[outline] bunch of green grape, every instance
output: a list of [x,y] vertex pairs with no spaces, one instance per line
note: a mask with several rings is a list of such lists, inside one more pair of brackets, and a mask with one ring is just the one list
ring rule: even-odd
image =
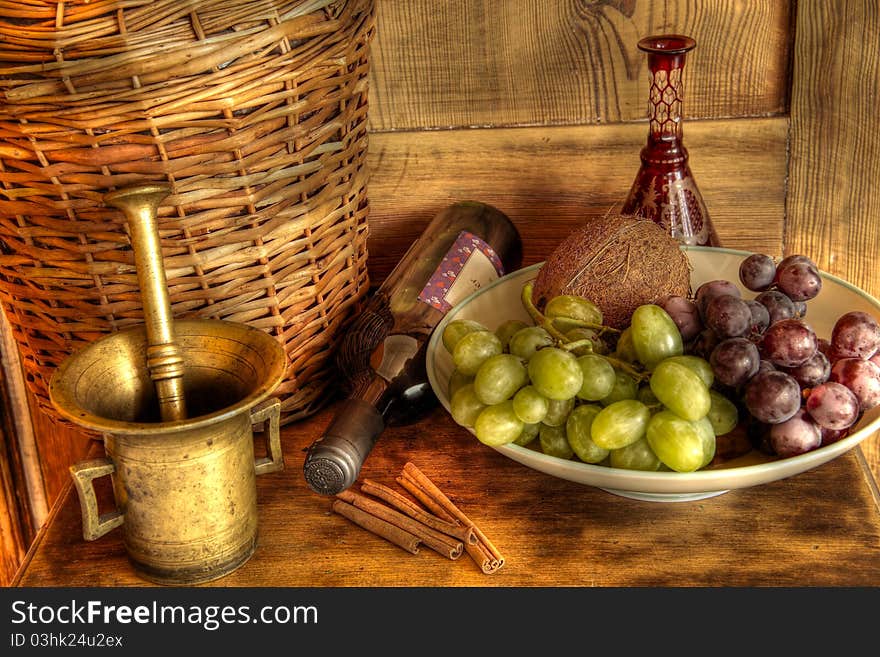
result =
[[543,453],[559,458],[634,470],[691,472],[706,467],[714,458],[717,436],[730,432],[739,422],[737,406],[712,387],[714,374],[710,363],[701,357],[684,354],[680,331],[668,313],[660,305],[648,304],[638,307],[623,332],[603,325],[601,311],[591,300],[564,294],[549,301],[542,314],[531,303],[531,283],[527,283],[520,298],[533,322],[509,319],[492,330],[472,319],[454,319],[445,326],[441,338],[454,363],[448,389],[451,416],[460,425],[471,429],[480,441],[489,446],[538,444]]

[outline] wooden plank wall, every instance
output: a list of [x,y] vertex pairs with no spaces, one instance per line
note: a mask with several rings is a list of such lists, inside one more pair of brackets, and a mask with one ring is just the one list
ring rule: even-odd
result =
[[[377,0],[377,32],[371,55],[370,106],[370,274],[375,285],[384,278],[435,212],[464,197],[492,203],[509,214],[524,235],[526,265],[544,259],[560,238],[581,221],[615,207],[626,194],[639,165],[638,155],[646,137],[647,71],[645,56],[635,47],[639,38],[654,33],[679,32],[697,39],[685,70],[684,133],[693,171],[724,245],[779,256],[794,252],[808,253],[823,267],[878,296],[880,281],[874,262],[879,240],[880,188],[872,182],[880,157],[876,101],[880,80],[878,7],[854,0],[817,0],[811,3],[772,0]],[[67,475],[67,465],[83,457],[90,443],[79,434],[38,416],[35,421],[50,505]],[[863,444],[870,463],[880,472],[877,437]]]
[[792,249],[812,254],[821,267],[880,297],[880,270],[877,259],[880,254],[880,188],[876,177],[880,167],[880,133],[877,128],[880,117],[880,11],[875,3],[824,0],[799,4],[795,52],[791,121],[791,156],[785,244]]
[[693,36],[699,45],[687,62],[686,113],[693,118],[761,117],[785,114],[788,103],[788,74],[792,20],[790,3],[773,0],[674,1],[494,0],[377,0],[377,35],[372,52],[373,83],[370,110],[371,127],[376,132],[473,127],[577,125],[644,120],[648,85],[644,55],[636,46],[640,37],[673,31]]

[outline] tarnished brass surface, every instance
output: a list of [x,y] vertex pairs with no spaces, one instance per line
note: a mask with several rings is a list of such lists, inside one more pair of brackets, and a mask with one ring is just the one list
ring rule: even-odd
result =
[[[121,523],[112,512],[99,517],[91,480],[110,473],[128,554],[135,569],[148,580],[165,584],[192,584],[216,579],[241,566],[253,553],[257,540],[256,475],[279,470],[283,465],[279,435],[280,402],[269,396],[285,374],[284,348],[272,336],[248,325],[219,320],[177,320],[174,328],[183,358],[183,391],[189,402],[190,418],[169,422],[160,420],[155,387],[142,357],[148,340],[143,326],[102,337],[67,359],[58,369],[50,382],[50,398],[60,413],[72,421],[103,434],[107,461],[79,463],[71,468],[82,506],[84,539],[95,540]],[[255,460],[253,424],[265,423],[268,456]]]
[[[280,440],[280,401],[268,397],[284,377],[286,356],[282,345],[269,334],[243,323],[205,319],[173,321],[156,223],[157,207],[171,189],[166,185],[138,185],[106,194],[105,202],[122,210],[128,219],[144,310],[145,324],[102,337],[68,357],[55,372],[48,387],[51,401],[61,416],[103,435],[106,458],[76,464],[70,468],[80,500],[84,540],[94,540],[121,525],[130,562],[145,579],[164,584],[192,584],[217,579],[239,567],[253,554],[257,543],[256,476],[283,468]],[[110,474],[117,510],[99,516],[94,480]],[[253,443],[255,423],[266,426],[267,456],[256,459]]]
[[134,254],[148,340],[146,354],[148,371],[156,386],[162,420],[175,420],[185,418],[187,413],[182,381],[182,356],[174,338],[173,322],[157,224],[157,210],[162,201],[171,191],[170,185],[158,183],[130,186],[104,194],[104,202],[121,210],[126,217]]
[[183,426],[198,426],[215,423],[218,417],[240,413],[262,402],[283,378],[286,355],[278,340],[263,331],[242,323],[209,319],[191,319],[175,321],[175,334],[182,356],[183,392],[188,401],[189,418],[169,422],[162,421],[159,411],[157,395],[143,356],[149,341],[142,325],[102,337],[79,350],[60,365],[50,381],[50,398],[58,410],[72,421],[100,433],[149,434]]

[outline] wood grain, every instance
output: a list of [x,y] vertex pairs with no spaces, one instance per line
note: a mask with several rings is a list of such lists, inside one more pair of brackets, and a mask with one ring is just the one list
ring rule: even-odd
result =
[[6,379],[0,368],[0,437],[0,587],[9,585],[35,534],[35,530],[30,520],[28,497],[22,494],[26,489],[23,479],[23,474],[15,438],[15,426],[10,412],[12,408],[6,393]]
[[47,504],[51,507],[70,480],[69,466],[85,458],[96,439],[93,434],[89,434],[55,420],[40,410],[36,401],[29,392],[32,419],[40,456],[41,472]]
[[[414,556],[330,512],[332,499],[310,492],[302,476],[303,451],[328,424],[332,407],[305,421],[282,428],[285,470],[258,477],[259,543],[255,554],[242,568],[206,586],[805,586],[880,586],[880,515],[874,489],[857,449],[815,469],[768,485],[734,491],[700,501],[667,504],[636,501],[532,471],[483,446],[439,407],[415,425],[387,429],[365,464],[360,476],[392,486],[407,460],[414,462],[481,529],[507,558],[503,569],[486,576],[468,558],[452,562],[428,549]],[[71,488],[37,542],[15,584],[23,586],[146,586],[127,561],[120,527],[92,543],[82,540],[79,504]]]
[[487,0],[377,0],[377,36],[371,51],[370,128],[374,131],[484,126],[567,125],[633,121],[646,116],[648,81],[646,55],[637,49],[638,39],[655,33],[680,32],[696,38],[697,48],[689,54],[685,72],[685,115],[696,119],[778,115],[787,112],[792,3],[772,0],[729,0],[712,2],[627,0],[521,0],[502,2]]
[[3,368],[0,368],[0,385],[2,392],[0,427],[0,527],[0,549],[0,584],[6,585],[11,578],[40,526],[46,519],[49,509],[69,481],[69,465],[83,458],[94,441],[75,429],[58,425],[42,412],[33,395],[26,385],[14,342],[8,332],[9,324],[0,317],[0,336],[3,340]]
[[[877,259],[880,248],[880,189],[876,177],[880,167],[880,112],[877,101],[880,96],[880,8],[874,3],[823,0],[799,5],[795,46],[791,117],[791,156],[785,248],[787,253],[810,254],[821,268],[846,280],[875,296],[880,296],[880,270]],[[864,445],[865,454],[876,476],[880,478],[880,441],[875,437]]]
[[[880,163],[878,95],[880,91],[880,11],[875,4],[839,0],[799,3],[768,0],[617,0],[599,1],[377,0],[378,30],[371,57],[370,100],[370,276],[378,285],[437,210],[456,200],[472,198],[494,204],[511,216],[525,237],[525,265],[542,260],[575,224],[618,204],[632,183],[645,135],[646,63],[634,43],[651,32],[682,31],[698,40],[685,72],[685,139],[694,173],[725,246],[775,254],[808,253],[825,269],[879,296],[880,280],[875,258],[880,249],[880,187],[872,182]],[[216,585],[419,585],[653,585],[662,584],[827,585],[880,583],[876,500],[860,452],[880,478],[880,436],[870,437],[859,449],[815,470],[781,482],[686,505],[646,505],[530,472],[475,444],[441,415],[414,427],[390,431],[369,461],[364,474],[389,484],[405,460],[414,460],[480,522],[509,558],[509,565],[491,578],[436,558],[403,554],[330,513],[329,502],[308,492],[299,474],[303,449],[329,418],[324,414],[285,428],[286,471],[260,478],[261,545],[252,561]],[[119,530],[89,545],[82,541],[79,513],[66,468],[94,444],[87,438],[36,414],[34,421],[49,496],[63,500],[31,553],[20,584],[144,585],[127,564]]]
[[[639,153],[647,134],[647,123],[589,126],[382,133],[371,135],[368,162],[371,169],[370,202],[369,270],[374,283],[383,279],[437,211],[451,203],[472,198],[494,205],[510,216],[524,237],[524,265],[545,259],[558,242],[579,223],[621,204],[639,168]],[[784,117],[746,120],[692,122],[685,127],[685,142],[691,153],[691,166],[723,245],[732,248],[763,251],[773,256],[782,254],[788,121]]]

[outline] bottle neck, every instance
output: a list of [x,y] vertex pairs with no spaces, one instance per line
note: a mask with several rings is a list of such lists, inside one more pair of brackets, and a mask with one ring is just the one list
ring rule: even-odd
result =
[[449,309],[474,290],[519,267],[522,255],[522,246],[517,229],[505,215],[493,207],[478,202],[460,202],[440,212],[411,246],[356,319],[343,332],[335,357],[340,383],[347,395],[324,435],[311,446],[304,465],[304,473],[313,491],[326,494],[337,493],[354,483],[362,463],[385,426],[415,420],[436,402],[425,372],[425,350],[430,334]]
[[359,383],[358,387],[352,391],[351,396],[368,403],[381,410],[384,405],[383,401],[389,389],[389,382],[374,372],[368,377],[364,377]]
[[304,466],[304,474],[309,487],[315,492],[326,495],[335,494],[351,486],[357,478],[361,466],[384,428],[383,418],[374,406],[362,400],[350,398],[344,401],[321,438],[311,444]]
[[651,51],[648,56],[648,62],[650,74],[649,81],[648,108],[649,130],[647,143],[642,153],[642,160],[652,165],[679,164],[687,159],[687,152],[682,143],[683,93],[683,74],[685,59],[685,54],[681,52],[663,52]]

